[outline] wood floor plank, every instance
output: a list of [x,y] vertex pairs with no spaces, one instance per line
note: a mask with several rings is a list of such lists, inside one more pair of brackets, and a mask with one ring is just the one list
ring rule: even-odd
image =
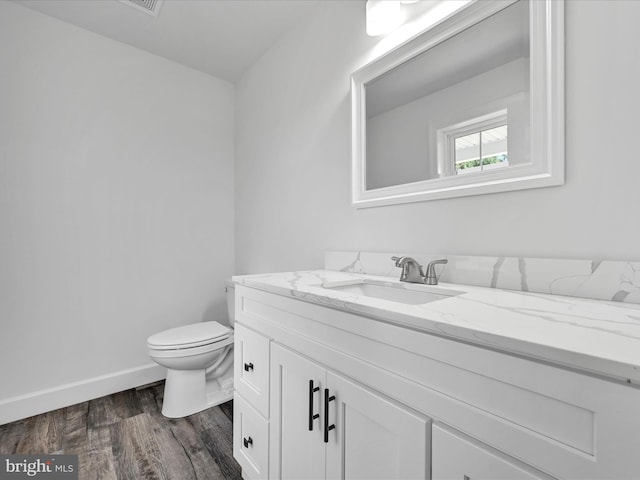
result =
[[25,430],[24,435],[19,441],[15,450],[15,454],[35,454],[50,453],[62,450],[62,444],[64,428],[64,409],[58,409],[43,414],[30,417],[24,420],[25,424]]
[[[159,443],[162,450],[163,458],[174,458],[172,469],[167,471],[172,478],[180,478],[181,472],[184,478],[203,480],[224,480],[225,477],[191,422],[187,418],[169,419],[161,415],[162,395],[162,389],[150,389],[139,393],[140,401],[145,411],[149,414],[151,421],[155,424],[154,429],[161,439]],[[186,461],[190,462],[188,466],[182,463]],[[189,476],[185,476],[187,472]]]
[[221,410],[227,417],[232,423],[233,419],[233,403],[234,402],[230,401],[219,405],[219,407]]
[[[148,389],[145,397],[141,397],[145,411],[151,412],[153,404],[158,407],[157,414],[172,426],[172,431],[175,437],[183,446],[187,452],[191,452],[196,478],[232,480],[241,478],[241,469],[233,457],[232,444],[232,434],[233,430],[232,417],[233,406],[231,401],[195,414],[182,419],[167,419],[160,414],[163,392],[162,385],[157,385],[152,389]],[[191,450],[195,445],[190,435],[191,431],[198,432],[199,443],[205,451]],[[197,467],[205,460],[204,464],[208,466],[203,473]],[[189,428],[184,422],[189,422]]]
[[65,423],[63,437],[63,449],[65,454],[74,454],[78,455],[79,478],[87,478],[87,467],[90,463],[88,448],[89,448],[88,441],[87,417],[89,405],[89,402],[84,402],[66,408]]
[[89,411],[89,402],[85,402],[66,408],[66,419],[63,442],[64,453],[78,455],[79,478],[85,480],[118,480],[115,473],[109,426],[103,426],[88,428],[87,420]]
[[156,479],[179,480],[236,480],[241,478],[239,466],[232,457],[232,420],[233,410],[231,402],[185,418],[169,419],[161,414],[163,383],[130,390],[0,426],[0,453],[78,454],[79,480],[139,480]]
[[200,435],[206,447],[218,466],[222,474],[222,478],[226,480],[241,480],[241,469],[233,457],[232,444],[232,432],[228,431],[224,428],[220,426],[215,426],[207,430],[201,431]]
[[22,420],[3,425],[0,426],[0,453],[7,454],[15,454],[17,447],[21,440],[26,434],[26,421]]
[[113,452],[111,436],[111,430],[109,426],[93,428],[88,431],[88,445],[85,456],[85,461],[79,465],[79,480],[118,480]]
[[[186,423],[183,419],[169,419],[163,416],[160,411],[161,405],[161,398],[158,398],[156,393],[149,389],[139,393],[139,399],[149,419],[149,423],[158,442],[161,454],[168,478],[183,478],[186,480],[195,480],[197,476],[194,466],[188,453],[180,442],[175,436],[173,430],[174,426]],[[207,460],[211,463],[211,457]]]
[[211,408],[187,417],[196,427],[200,427],[204,429],[214,426],[228,427],[232,432],[232,420],[224,413],[220,407],[216,408]]
[[161,457],[160,449],[150,424],[148,414],[143,413],[117,422],[109,426],[116,474],[119,479],[147,479],[151,480],[168,478]]
[[86,443],[87,435],[87,419],[89,408],[89,402],[85,402],[65,408],[65,420],[63,440],[63,446],[65,450],[70,451],[81,447]]
[[162,416],[161,412],[163,397],[163,385],[154,385],[146,389],[138,392],[138,396],[140,404],[144,412],[149,414],[155,417],[165,419],[166,417]]
[[107,396],[92,400],[89,403],[88,425],[94,427],[110,425],[119,421],[125,419],[141,414],[143,411],[141,406],[135,388]]
[[200,436],[212,457],[221,470],[224,479],[241,479],[241,471],[239,466],[233,457],[233,445],[232,441],[233,429],[232,422],[222,410],[221,408],[212,408],[186,418],[194,425],[195,429],[200,432]]
[[225,473],[216,460],[211,454],[200,434],[195,431],[190,423],[185,420],[179,424],[172,426],[171,431],[176,441],[181,447],[185,453],[191,464],[195,478],[198,480],[227,480]]

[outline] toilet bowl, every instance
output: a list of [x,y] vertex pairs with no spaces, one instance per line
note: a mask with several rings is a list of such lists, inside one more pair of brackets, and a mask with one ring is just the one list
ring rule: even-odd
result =
[[147,341],[148,354],[157,363],[167,369],[162,410],[163,415],[170,418],[177,418],[187,416],[227,401],[233,399],[233,331],[232,327],[234,316],[234,291],[232,282],[226,282],[229,327],[223,324],[224,320],[202,322],[165,330],[149,337]]

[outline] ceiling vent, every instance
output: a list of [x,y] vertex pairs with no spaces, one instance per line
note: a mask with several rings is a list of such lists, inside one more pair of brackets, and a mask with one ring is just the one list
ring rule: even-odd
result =
[[119,0],[124,4],[128,5],[138,10],[148,14],[152,16],[157,17],[163,0]]

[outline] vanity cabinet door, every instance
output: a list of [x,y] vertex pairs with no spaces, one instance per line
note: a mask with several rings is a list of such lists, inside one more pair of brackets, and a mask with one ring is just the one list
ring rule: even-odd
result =
[[484,447],[474,441],[455,434],[437,424],[432,428],[432,480],[553,480],[551,477],[488,447]]
[[330,479],[427,479],[429,470],[429,419],[413,413],[372,391],[326,369],[322,366],[284,347],[273,345],[271,351],[271,380],[270,479]]
[[369,389],[339,375],[327,372],[328,395],[328,409],[325,413],[329,426],[335,425],[328,433],[327,454],[327,478],[336,479],[429,479],[430,444],[429,435],[431,422],[428,418],[414,413]]
[[323,416],[321,394],[325,386],[326,372],[324,368],[300,355],[274,343],[271,354],[271,432],[270,479],[283,479],[300,480],[325,478],[325,449],[323,441],[321,420]]

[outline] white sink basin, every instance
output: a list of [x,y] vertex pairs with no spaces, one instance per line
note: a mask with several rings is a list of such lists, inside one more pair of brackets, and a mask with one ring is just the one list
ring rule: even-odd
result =
[[364,279],[351,281],[328,283],[322,285],[323,288],[331,290],[396,302],[415,305],[423,304],[443,299],[462,294],[465,292],[418,284],[402,283],[394,283]]

